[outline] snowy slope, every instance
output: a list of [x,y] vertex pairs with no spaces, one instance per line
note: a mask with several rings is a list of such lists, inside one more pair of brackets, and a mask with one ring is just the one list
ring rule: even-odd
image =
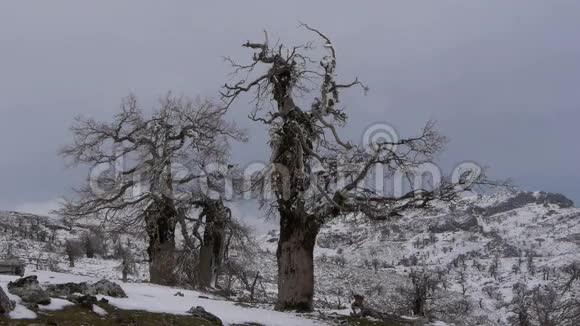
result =
[[[441,304],[470,307],[468,313],[457,310],[442,314],[441,318],[459,325],[478,323],[488,325],[505,325],[511,313],[507,305],[512,298],[514,284],[525,281],[530,287],[551,282],[561,276],[559,269],[573,262],[580,262],[580,209],[573,207],[573,203],[561,195],[536,192],[532,193],[502,193],[470,199],[470,204],[452,206],[440,203],[430,211],[411,211],[396,220],[385,222],[375,222],[353,215],[333,220],[323,227],[318,237],[315,252],[315,308],[328,312],[349,307],[353,293],[363,294],[369,304],[383,310],[408,315],[410,310],[400,310],[408,296],[407,291],[411,285],[408,275],[413,271],[426,269],[433,274],[443,275],[446,281],[437,302]],[[79,236],[86,228],[79,225],[70,228],[57,220],[12,212],[0,212],[0,246],[5,250],[10,243],[15,244],[11,250],[19,257],[28,259],[29,268],[48,269],[41,263],[39,267],[36,262],[50,258],[57,261],[58,269],[75,276],[54,276],[87,279],[106,278],[117,281],[120,277],[117,267],[120,261],[99,258],[79,260],[74,268],[68,268],[60,247],[65,239]],[[245,267],[248,275],[261,274],[256,298],[267,307],[258,312],[243,310],[230,302],[208,300],[198,301],[211,312],[226,309],[233,312],[232,323],[239,313],[277,319],[282,317],[270,310],[276,298],[276,246],[278,235],[276,229],[257,238],[261,251]],[[198,299],[199,292],[187,292],[185,301],[173,296],[176,290],[139,283],[124,284],[130,294],[141,299],[132,304],[130,300],[112,300],[118,307],[145,309],[175,313],[185,313]],[[145,242],[141,239],[132,240],[133,250],[142,261],[145,257]],[[56,235],[55,248],[47,251],[47,241],[39,230]],[[138,282],[147,279],[147,265],[141,262],[138,275],[132,279]],[[233,284],[237,295],[248,294],[240,282]],[[492,276],[489,270],[494,261],[498,262],[498,275]],[[47,275],[62,275],[41,271],[39,277],[45,281]],[[466,276],[463,286],[459,280],[461,273]],[[543,280],[546,271],[550,276],[549,280]],[[527,260],[532,260],[533,267],[528,266]],[[155,306],[165,300],[167,305]]]
[[[432,274],[440,272],[447,280],[442,301],[457,302],[470,306],[470,320],[451,320],[459,324],[483,323],[505,325],[510,314],[506,306],[512,298],[512,286],[519,282],[526,282],[530,287],[548,282],[543,279],[543,271],[549,269],[550,275],[558,275],[558,269],[573,262],[580,262],[580,209],[573,207],[573,203],[561,195],[536,192],[532,193],[502,193],[473,199],[468,205],[452,206],[440,204],[430,211],[412,211],[397,220],[388,222],[373,222],[357,216],[352,216],[336,219],[325,225],[319,234],[315,251],[316,263],[316,303],[321,307],[336,307],[349,301],[352,293],[364,294],[369,302],[386,310],[397,309],[398,301],[406,298],[396,298],[401,288],[410,287],[408,276],[412,270],[429,270]],[[274,230],[261,238],[262,247],[268,252],[275,253],[277,234]],[[504,297],[500,300],[488,297],[483,290],[486,286],[496,289]],[[499,263],[497,280],[489,274],[489,267],[497,256]],[[466,274],[465,297],[459,281],[460,273]],[[526,266],[527,256],[532,256],[534,272]],[[513,272],[514,265],[518,265],[519,272]],[[273,269],[276,264],[269,264]]]
[[[278,312],[266,309],[250,308],[239,306],[232,302],[211,296],[208,300],[198,296],[209,296],[199,292],[144,283],[120,283],[129,298],[116,298],[106,297],[110,304],[122,309],[137,310],[185,315],[192,306],[203,306],[205,310],[218,316],[225,324],[258,323],[264,325],[281,326],[324,325],[323,322],[310,319],[295,314]],[[30,274],[37,275],[41,285],[71,282],[95,282],[99,279],[83,276],[42,271],[31,271]],[[18,303],[17,309],[10,314],[10,318],[34,318],[35,314]],[[6,287],[8,282],[15,280],[19,277],[0,275],[0,286],[8,293]],[[67,301],[55,299],[47,309],[52,310],[66,306]],[[173,295],[178,291],[184,293],[183,297]],[[19,301],[18,297],[10,295],[11,299]]]

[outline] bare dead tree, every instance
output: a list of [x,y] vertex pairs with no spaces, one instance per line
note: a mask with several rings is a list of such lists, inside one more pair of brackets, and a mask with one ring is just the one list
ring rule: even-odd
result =
[[457,282],[461,288],[461,292],[463,296],[465,296],[468,289],[468,276],[466,271],[462,269],[459,269],[457,272]]
[[425,270],[413,270],[409,275],[412,286],[412,292],[410,298],[412,298],[412,310],[415,315],[426,317],[429,317],[429,303],[439,284],[439,280],[435,278],[433,274]]
[[[195,286],[202,288],[217,287],[219,276],[223,262],[227,259],[232,240],[237,241],[244,237],[249,237],[249,231],[231,216],[231,211],[224,203],[231,198],[225,198],[225,192],[239,193],[242,180],[238,170],[229,165],[220,171],[215,171],[207,174],[206,181],[211,193],[200,191],[193,191],[189,201],[194,207],[202,210],[197,217],[185,210],[178,212],[178,218],[182,234],[185,241],[186,248],[192,252],[196,252],[197,259],[195,271]],[[237,179],[234,184],[232,179]]]
[[562,289],[562,294],[564,294],[569,291],[570,291],[572,287],[575,283],[576,282],[580,283],[580,263],[578,262],[573,262],[569,264],[562,267],[562,272],[564,273],[565,277],[565,282],[560,286]]
[[200,218],[205,216],[205,225],[203,237],[199,255],[199,261],[197,265],[198,275],[198,285],[201,287],[209,287],[215,285],[218,276],[218,272],[221,265],[225,246],[226,236],[226,224],[231,221],[231,211],[224,205],[222,201],[215,200],[204,203],[202,212]]
[[256,285],[258,281],[260,278],[260,272],[258,271],[256,271],[255,276],[250,288],[250,302],[253,302],[254,300],[254,296]]
[[87,258],[94,258],[96,254],[102,256],[106,253],[106,249],[104,243],[105,240],[103,234],[97,229],[90,229],[89,231],[85,231],[82,235],[80,240],[81,240]]
[[[224,246],[223,256],[224,268],[220,268],[219,275],[224,274],[228,280],[237,279],[250,293],[250,301],[254,300],[252,293],[254,293],[256,284],[251,283],[252,274],[259,275],[255,261],[255,256],[258,252],[258,246],[251,234],[251,228],[234,219],[228,222],[225,235],[226,239]],[[259,281],[261,277],[255,276],[254,281]],[[218,285],[218,279],[216,279],[216,288]]]
[[81,257],[84,253],[82,249],[83,247],[81,242],[77,240],[67,239],[65,243],[65,247],[64,250],[66,255],[69,262],[69,267],[75,267],[75,263],[76,259]]
[[380,264],[380,263],[378,259],[377,258],[373,258],[371,262],[372,265],[376,275],[377,272]]
[[72,128],[73,142],[62,149],[61,154],[75,165],[86,164],[93,170],[86,186],[76,191],[76,197],[66,201],[57,213],[64,218],[73,220],[93,216],[100,218],[102,222],[117,230],[144,230],[149,238],[148,256],[151,282],[159,284],[172,284],[176,281],[174,276],[175,258],[175,232],[178,221],[186,215],[202,190],[198,182],[207,178],[204,168],[208,163],[222,163],[227,158],[230,139],[244,139],[244,134],[234,125],[224,119],[225,110],[208,101],[193,101],[168,95],[161,100],[159,109],[148,115],[141,111],[134,95],[123,100],[120,111],[111,122],[99,122],[92,119],[78,118]]
[[[385,220],[395,217],[404,209],[423,208],[434,200],[454,201],[459,199],[462,192],[476,185],[489,183],[484,174],[466,175],[458,182],[444,181],[432,189],[414,188],[399,196],[384,196],[361,185],[376,164],[382,164],[391,176],[396,170],[409,172],[426,162],[430,162],[443,147],[445,140],[436,130],[433,123],[429,121],[418,137],[389,141],[377,141],[368,148],[344,140],[340,137],[338,129],[347,123],[347,114],[339,105],[339,91],[357,86],[369,89],[357,79],[347,83],[340,83],[336,80],[337,52],[331,40],[324,34],[308,25],[301,26],[322,39],[324,55],[319,59],[314,59],[307,53],[314,50],[313,43],[292,47],[271,43],[266,32],[264,42],[247,42],[242,46],[254,51],[250,64],[240,64],[229,58],[235,73],[244,73],[244,78],[232,84],[225,84],[221,93],[226,107],[230,107],[243,93],[254,94],[255,109],[249,114],[252,120],[263,123],[269,129],[271,152],[270,166],[254,184],[255,188],[270,185],[275,195],[274,200],[262,202],[280,216],[280,237],[277,250],[278,270],[278,310],[311,310],[314,292],[313,251],[316,237],[322,224],[339,215],[354,212],[362,212],[373,220]],[[300,107],[299,103],[307,103],[308,108]]]
[[[557,288],[549,284],[543,285],[539,285],[532,289],[528,290],[519,283],[514,286],[514,297],[511,302],[512,312],[517,315],[511,318],[514,325],[569,326],[577,325],[580,321],[580,305],[575,295],[569,296],[562,295]],[[516,291],[517,287],[521,288]]]
[[488,268],[488,273],[489,271],[490,276],[497,280],[500,273],[500,263],[499,256],[495,256]]

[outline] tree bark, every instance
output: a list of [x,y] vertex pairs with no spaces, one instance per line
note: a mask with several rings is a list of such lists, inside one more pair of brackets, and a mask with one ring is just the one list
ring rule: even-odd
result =
[[306,215],[296,214],[296,212],[287,212],[281,215],[280,224],[281,228],[277,251],[278,273],[278,298],[276,306],[276,310],[312,311],[313,306],[314,284],[314,275],[313,252],[316,238],[319,228],[310,217]]
[[203,210],[202,215],[205,215],[206,223],[203,238],[203,243],[200,249],[200,253],[198,267],[198,276],[199,280],[198,285],[204,288],[211,287],[215,282],[220,265],[221,266],[224,247],[225,233],[225,228],[229,215],[228,211],[221,200],[215,200],[208,203]]
[[[291,96],[277,97],[280,112],[285,115],[285,121],[279,143],[273,151],[273,162],[282,166],[288,170],[288,184],[285,184],[283,173],[278,179],[276,191],[278,196],[278,211],[280,215],[280,237],[277,250],[278,274],[278,298],[276,306],[276,310],[312,311],[314,290],[314,273],[313,252],[317,235],[320,227],[317,223],[315,217],[308,214],[305,210],[305,204],[301,196],[308,185],[307,157],[302,150],[304,146],[312,149],[312,143],[310,137],[311,126],[305,114],[297,110],[285,110],[289,107],[295,108]],[[287,94],[287,85],[280,84],[280,94]]]
[[272,155],[271,162],[282,167],[286,171],[280,171],[273,178],[275,182],[274,189],[276,193],[278,210],[280,217],[280,237],[277,250],[278,274],[278,299],[275,309],[282,310],[311,311],[313,306],[314,284],[314,272],[313,253],[315,242],[320,226],[314,217],[306,213],[303,194],[308,187],[310,173],[309,168],[310,151],[317,136],[311,116],[305,113],[296,106],[292,95],[296,75],[295,64],[274,56],[272,60],[272,66],[269,71],[273,75],[268,79],[272,86],[272,95],[277,104],[278,111],[284,123],[277,130],[276,135],[271,138]]
[[176,217],[176,211],[173,205],[169,201],[164,203],[154,204],[149,208],[146,214],[147,233],[149,237],[149,246],[147,250],[149,257],[149,262],[150,282],[155,284],[166,285],[175,285],[175,239]]

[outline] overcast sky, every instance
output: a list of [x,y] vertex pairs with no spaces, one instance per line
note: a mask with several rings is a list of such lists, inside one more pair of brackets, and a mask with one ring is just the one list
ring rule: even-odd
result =
[[[299,21],[306,22],[329,34],[338,50],[339,75],[345,82],[357,76],[372,89],[366,97],[357,91],[344,92],[342,98],[352,122],[344,132],[356,140],[367,126],[376,122],[389,122],[404,136],[410,136],[429,119],[437,119],[439,129],[452,140],[442,158],[445,167],[464,160],[472,160],[489,167],[493,177],[512,177],[524,189],[562,192],[580,203],[580,127],[580,1],[407,1],[230,1],[196,3],[192,1],[14,1],[0,1],[0,209],[16,209],[41,213],[46,212],[60,196],[82,181],[84,171],[66,169],[56,150],[70,139],[68,127],[76,113],[106,119],[116,112],[121,98],[133,91],[146,109],[154,107],[158,98],[169,90],[188,96],[216,96],[220,85],[227,81],[229,69],[221,57],[228,55],[241,60],[249,59],[249,52],[239,46],[248,39],[262,40],[262,29],[292,45],[312,36],[298,26]],[[248,121],[249,104],[241,100],[230,115],[241,125],[250,129],[251,142],[234,148],[234,159],[241,163],[268,157],[262,126]]]

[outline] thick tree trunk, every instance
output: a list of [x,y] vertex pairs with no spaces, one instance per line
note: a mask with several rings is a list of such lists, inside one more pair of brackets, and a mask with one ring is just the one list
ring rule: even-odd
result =
[[311,311],[313,307],[314,283],[314,275],[313,252],[316,238],[319,228],[306,216],[293,216],[290,214],[281,214],[281,223],[280,237],[277,250],[278,274],[278,297],[276,310],[284,310]]
[[[278,298],[276,306],[277,310],[311,311],[313,307],[314,283],[314,274],[313,251],[319,227],[314,217],[306,213],[301,195],[306,190],[309,179],[305,176],[310,172],[305,169],[306,161],[301,140],[304,136],[301,128],[296,128],[296,125],[306,121],[302,113],[295,110],[288,113],[289,122],[285,123],[283,130],[283,136],[273,152],[274,162],[284,167],[289,171],[287,183],[285,185],[283,173],[277,180],[278,209],[280,216],[280,237],[277,250],[278,274]],[[283,100],[285,106],[292,104],[290,96]],[[305,125],[304,130],[309,128]]]
[[277,250],[278,274],[278,297],[276,309],[281,310],[312,311],[313,306],[314,284],[314,274],[313,253],[316,237],[320,227],[312,216],[306,213],[303,195],[308,186],[309,178],[309,156],[308,151],[312,150],[316,135],[314,131],[311,116],[303,112],[296,106],[292,97],[292,90],[295,82],[294,65],[279,59],[274,62],[270,72],[277,72],[269,80],[273,85],[272,93],[278,107],[278,112],[283,118],[284,123],[271,140],[272,151],[271,162],[284,168],[275,177],[275,191],[278,198],[278,209],[280,216],[280,237]]
[[228,211],[221,200],[209,202],[205,207],[202,214],[205,215],[206,223],[203,238],[203,243],[200,249],[199,263],[197,267],[199,280],[198,285],[204,288],[211,287],[215,282],[220,265],[221,266],[224,247],[225,233],[225,228],[229,215]]
[[175,241],[176,213],[175,208],[169,202],[162,205],[154,205],[149,208],[146,214],[147,231],[149,238],[149,245],[148,249],[149,259],[150,282],[155,284],[166,285],[175,285]]

